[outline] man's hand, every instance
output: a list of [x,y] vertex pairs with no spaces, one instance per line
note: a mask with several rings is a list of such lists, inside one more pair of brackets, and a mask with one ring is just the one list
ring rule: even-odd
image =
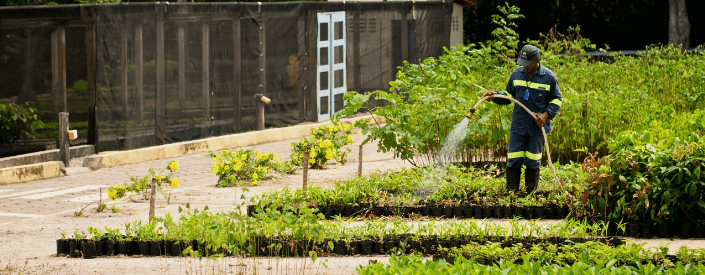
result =
[[492,91],[486,90],[488,91],[485,91],[481,97],[481,98],[484,97],[488,97],[489,95],[490,99],[496,95],[497,95],[497,92],[496,91]]
[[543,112],[545,113],[535,113],[533,114],[537,117],[535,120],[536,124],[540,127],[544,127],[543,126],[546,122],[547,121],[549,116],[547,112]]

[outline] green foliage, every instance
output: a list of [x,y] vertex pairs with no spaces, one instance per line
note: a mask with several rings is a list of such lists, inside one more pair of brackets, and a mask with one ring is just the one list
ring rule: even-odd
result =
[[[680,121],[673,119],[676,115],[688,114],[705,107],[705,52],[696,52],[684,55],[679,49],[671,46],[653,46],[635,56],[610,55],[607,62],[595,62],[589,58],[575,54],[594,50],[596,46],[580,36],[578,26],[565,35],[555,33],[544,36],[542,41],[528,41],[540,47],[542,54],[542,65],[550,69],[557,75],[564,100],[560,112],[553,120],[553,130],[548,138],[553,160],[565,163],[570,161],[579,162],[590,152],[608,153],[607,144],[618,134],[624,131],[639,131],[649,128],[652,121],[660,121],[660,129],[681,128]],[[492,44],[458,46],[437,58],[429,58],[418,64],[404,63],[391,85],[391,92],[377,91],[363,95],[352,92],[346,95],[346,106],[338,115],[349,115],[363,107],[368,107],[375,119],[371,121],[358,121],[355,125],[369,135],[367,140],[378,140],[381,152],[393,151],[396,156],[417,165],[431,164],[443,139],[464,116],[484,91],[476,86],[494,90],[504,90],[509,75],[517,66],[504,60],[514,54],[506,54],[515,39],[510,36],[496,40],[499,45],[510,45],[498,51]],[[492,159],[481,153],[491,151],[496,156],[506,155],[508,130],[511,122],[512,108],[486,103],[480,105],[467,129],[467,135],[456,157],[459,163],[473,158],[481,161]],[[503,23],[496,31],[506,35],[514,25],[499,15],[496,22]],[[386,101],[388,105],[374,108],[371,104],[372,99]],[[514,10],[505,6],[503,13]],[[380,117],[386,119],[384,123],[378,123]]]
[[[681,221],[699,223],[705,219],[705,206],[702,202],[705,188],[705,113],[701,110],[696,110],[692,113],[668,116],[652,121],[640,131],[625,131],[616,136],[608,145],[610,155],[600,160],[593,158],[586,161],[591,179],[582,197],[581,215],[598,219],[617,221],[628,217],[632,220],[644,220],[661,224],[667,221]],[[674,125],[667,128],[663,125]]]
[[239,186],[248,183],[252,186],[258,185],[260,180],[267,180],[267,173],[272,171],[290,173],[295,172],[295,167],[289,162],[282,162],[278,160],[279,156],[270,152],[263,154],[253,149],[238,149],[233,151],[224,150],[217,154],[211,151],[207,156],[212,158],[213,166],[211,172],[219,176],[218,185],[224,187]]
[[0,103],[0,143],[8,143],[13,144],[20,140],[25,138],[30,139],[36,139],[36,130],[43,127],[43,123],[37,114],[37,110],[35,108],[29,107],[29,104],[20,105],[12,103]]
[[499,60],[514,64],[513,63],[516,49],[518,48],[519,36],[515,30],[518,26],[515,20],[524,19],[523,15],[519,13],[520,9],[505,2],[505,6],[498,6],[497,9],[502,14],[492,14],[492,24],[499,26],[490,33],[497,39],[488,43],[491,46],[492,52]]
[[[570,201],[565,196],[563,190],[572,190],[586,178],[576,163],[567,165],[557,165],[559,177],[566,182],[565,187],[548,183],[554,180],[547,178],[541,181],[541,193],[528,196],[506,192],[505,179],[495,177],[500,171],[495,166],[487,169],[465,168],[448,165],[442,168],[430,167],[403,168],[398,171],[393,170],[364,177],[335,181],[330,188],[325,189],[314,185],[306,188],[292,190],[288,188],[264,192],[256,198],[258,207],[264,207],[275,204],[282,204],[303,207],[319,207],[356,204],[370,204],[389,207],[424,204],[454,205],[463,203],[493,205],[521,204],[526,205],[566,205]],[[548,171],[543,171],[548,175]]]
[[76,81],[73,86],[73,89],[78,93],[82,95],[87,95],[88,93],[88,82],[85,80],[81,79],[81,80]]
[[688,265],[678,264],[672,268],[666,268],[665,264],[655,265],[651,263],[643,264],[639,263],[635,266],[615,266],[615,261],[600,261],[594,264],[589,263],[581,259],[572,264],[552,265],[546,265],[541,261],[525,261],[519,265],[509,261],[500,261],[493,265],[482,265],[473,260],[458,259],[453,263],[448,263],[444,260],[438,261],[426,260],[418,256],[392,256],[388,264],[380,263],[374,263],[367,266],[361,266],[357,268],[357,272],[362,275],[405,274],[506,274],[510,275],[519,274],[582,274],[586,275],[601,274],[622,274],[626,275],[649,274],[700,274],[705,272],[705,268],[702,264]]
[[111,200],[116,200],[125,196],[127,192],[138,194],[142,195],[142,199],[148,199],[153,185],[156,185],[156,190],[161,193],[163,197],[167,200],[167,205],[170,201],[170,190],[168,194],[162,186],[163,184],[170,187],[172,189],[177,187],[180,185],[180,181],[173,178],[175,173],[179,167],[177,160],[171,160],[165,169],[169,174],[163,175],[155,172],[154,168],[149,168],[149,173],[141,178],[132,176],[130,183],[117,184],[108,188],[106,192]]
[[309,165],[313,168],[322,168],[329,160],[335,160],[340,164],[345,164],[352,150],[349,148],[343,151],[342,147],[353,143],[352,131],[352,127],[347,124],[334,123],[329,125],[313,128],[311,138],[303,138],[289,145],[292,152],[290,158],[293,165],[299,167],[303,165],[303,157],[305,151],[310,150],[309,159]]

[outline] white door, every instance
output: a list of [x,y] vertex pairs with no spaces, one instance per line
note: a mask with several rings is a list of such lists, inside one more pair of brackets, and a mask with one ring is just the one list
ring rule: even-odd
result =
[[318,110],[318,121],[322,121],[327,120],[344,105],[343,96],[347,91],[346,70],[346,63],[345,12],[331,12],[327,13],[319,13],[317,16],[318,21],[317,52],[317,82],[318,100],[317,104]]

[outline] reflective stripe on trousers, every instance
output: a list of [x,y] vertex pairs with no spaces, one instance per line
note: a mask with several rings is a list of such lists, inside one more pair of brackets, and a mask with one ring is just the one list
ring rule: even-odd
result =
[[535,169],[539,169],[541,164],[542,152],[544,144],[543,136],[539,135],[531,136],[518,134],[510,131],[509,148],[507,167],[516,168],[520,168],[522,164],[526,163],[527,168]]

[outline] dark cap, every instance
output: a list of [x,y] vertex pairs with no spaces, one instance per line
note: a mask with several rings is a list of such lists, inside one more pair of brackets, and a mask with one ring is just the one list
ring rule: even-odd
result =
[[538,48],[532,45],[525,45],[521,50],[519,53],[519,57],[517,60],[516,64],[518,65],[525,66],[529,66],[533,61],[534,60],[540,58],[540,54]]

